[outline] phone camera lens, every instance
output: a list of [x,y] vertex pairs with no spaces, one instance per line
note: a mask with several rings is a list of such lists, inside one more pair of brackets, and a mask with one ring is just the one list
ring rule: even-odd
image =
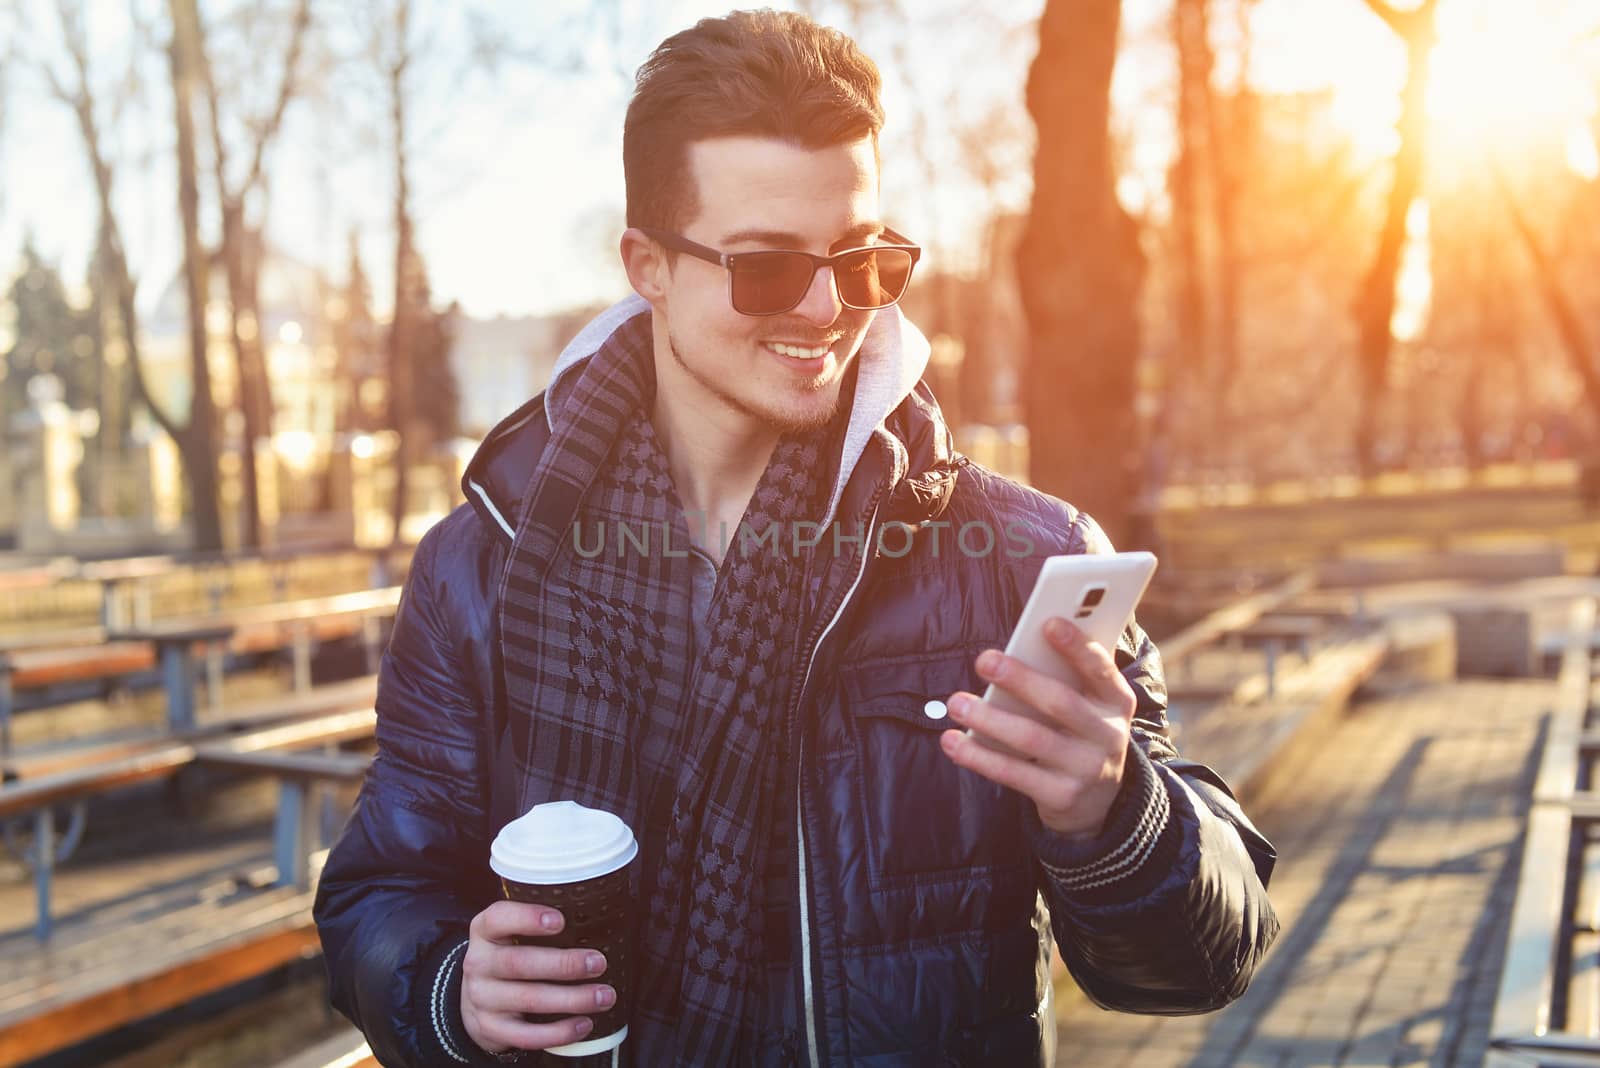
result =
[[1099,605],[1102,601],[1106,590],[1102,587],[1094,587],[1087,591],[1082,602],[1083,606],[1089,608],[1093,608]]

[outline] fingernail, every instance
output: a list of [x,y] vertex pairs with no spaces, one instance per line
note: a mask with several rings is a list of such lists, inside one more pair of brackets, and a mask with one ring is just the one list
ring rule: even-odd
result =
[[1001,655],[993,650],[987,650],[978,657],[977,666],[979,671],[988,674],[993,674],[999,667],[1001,663]]
[[948,714],[954,719],[959,721],[965,719],[968,710],[967,705],[967,700],[964,696],[954,695],[946,703]]
[[615,1000],[615,991],[608,986],[602,986],[596,990],[595,996],[596,1006],[603,1008],[610,1006]]
[[1058,617],[1052,617],[1046,624],[1047,631],[1051,637],[1064,640],[1070,637],[1073,628],[1071,624],[1065,620]]
[[593,1022],[589,1018],[585,1017],[579,1019],[576,1024],[575,1030],[580,1037],[589,1033],[593,1026]]
[[548,912],[542,915],[541,922],[542,929],[549,931],[556,931],[560,925],[561,918],[556,913]]
[[594,975],[598,974],[603,970],[605,962],[603,956],[598,953],[589,953],[586,958],[586,969],[590,975]]

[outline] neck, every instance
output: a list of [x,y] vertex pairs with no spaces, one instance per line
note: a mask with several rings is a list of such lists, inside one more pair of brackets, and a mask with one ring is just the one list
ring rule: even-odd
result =
[[732,539],[780,436],[778,432],[707,398],[710,403],[689,405],[670,387],[683,384],[659,381],[650,416],[652,424],[666,454],[675,489],[688,516],[691,535],[701,548],[720,560],[722,550],[718,531],[724,527]]

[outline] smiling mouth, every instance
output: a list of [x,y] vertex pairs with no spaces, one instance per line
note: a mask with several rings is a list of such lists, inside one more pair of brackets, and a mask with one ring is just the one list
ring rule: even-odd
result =
[[828,343],[812,346],[805,346],[779,342],[763,342],[764,347],[779,355],[798,360],[811,360],[823,357],[832,349],[834,343]]

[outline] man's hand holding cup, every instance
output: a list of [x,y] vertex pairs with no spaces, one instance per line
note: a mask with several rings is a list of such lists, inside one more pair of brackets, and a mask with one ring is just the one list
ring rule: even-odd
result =
[[505,899],[494,903],[472,919],[463,970],[461,1006],[466,1033],[485,1051],[501,1055],[513,1050],[544,1050],[557,1055],[576,1057],[614,1049],[626,1038],[630,990],[628,961],[633,909],[632,863],[639,849],[630,828],[614,814],[568,801],[540,803],[501,829],[490,848],[490,866],[498,876]]
[[[584,982],[604,975],[606,961],[598,950],[579,948],[561,948],[524,942],[561,933],[566,920],[558,909],[502,899],[475,916],[469,929],[469,944],[462,965],[461,1011],[467,1034],[484,1050],[495,1054],[510,1049],[540,1050],[582,1041],[593,1031],[593,1014],[614,1006],[617,991],[602,980]],[[550,1023],[529,1023],[524,1013],[567,1017]]]

